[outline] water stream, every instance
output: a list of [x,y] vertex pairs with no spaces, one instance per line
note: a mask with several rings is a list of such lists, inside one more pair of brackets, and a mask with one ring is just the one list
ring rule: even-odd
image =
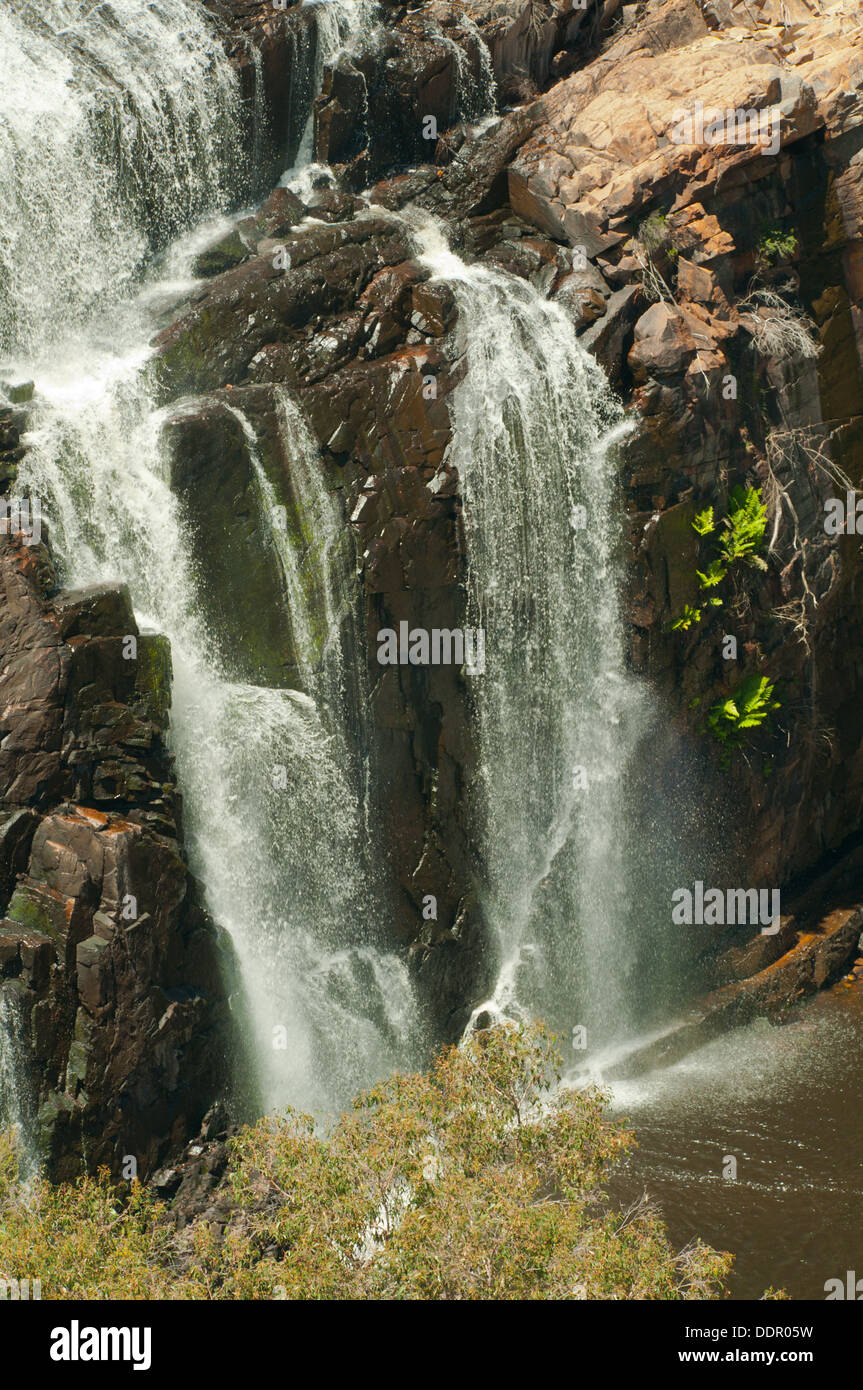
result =
[[[236,119],[234,80],[217,37],[187,0],[123,0],[80,37],[107,86],[84,84],[79,100],[119,119],[130,92],[145,108],[142,124],[155,151],[173,141],[190,159],[168,168],[154,161],[147,191],[132,170],[103,193],[112,210],[108,223],[94,216],[86,198],[94,169],[113,169],[102,126],[88,127],[89,106],[68,131],[67,60],[57,14],[49,36],[22,5],[6,38],[33,58],[28,82],[38,99],[0,128],[25,149],[40,130],[47,147],[40,191],[47,206],[52,186],[68,193],[63,206],[40,230],[41,244],[78,242],[75,266],[56,280],[42,273],[39,300],[29,297],[35,269],[21,252],[24,230],[10,229],[8,274],[21,275],[1,327],[9,353],[0,375],[26,375],[37,383],[19,489],[41,500],[64,584],[119,581],[128,583],[139,624],[169,636],[174,670],[171,738],[184,797],[189,855],[215,918],[229,930],[237,948],[255,1036],[249,1042],[265,1107],[291,1103],[321,1115],[345,1104],[360,1087],[404,1061],[415,1009],[405,966],[373,944],[383,911],[368,864],[363,772],[352,766],[341,685],[346,678],[337,640],[326,653],[312,651],[318,633],[340,634],[352,559],[335,543],[334,500],[322,489],[316,447],[294,404],[283,394],[280,404],[284,446],[306,528],[319,529],[316,572],[279,529],[259,467],[261,532],[281,555],[288,604],[308,665],[306,691],[266,688],[230,679],[220,667],[187,543],[183,510],[170,489],[170,455],[165,436],[166,412],[154,407],[146,370],[158,310],[190,288],[193,255],[212,235],[229,203],[232,145],[224,133]],[[159,262],[145,261],[153,242],[151,212],[165,205],[181,209],[158,225],[162,234],[202,217],[200,229],[177,239]],[[132,64],[143,67],[138,34],[154,45],[163,40],[168,58],[142,86]],[[20,216],[36,208],[25,175]],[[345,2],[331,8],[357,20],[364,7]],[[113,16],[121,15],[132,42],[118,32]]]
[[[453,400],[451,460],[462,478],[470,625],[486,630],[486,672],[470,684],[480,755],[475,815],[481,826],[485,908],[499,940],[500,965],[496,990],[476,1011],[515,1017],[540,1014],[568,1034],[581,1027],[593,1050],[631,1033],[660,1001],[675,954],[662,898],[664,875],[650,889],[641,861],[646,823],[641,813],[646,750],[657,716],[647,689],[627,672],[619,606],[622,566],[616,447],[629,429],[599,367],[578,342],[566,311],[520,279],[479,264],[468,265],[450,250],[439,224],[414,215],[424,265],[454,289],[459,311],[454,353],[466,366]],[[673,844],[660,834],[650,846],[666,875],[675,873]]]

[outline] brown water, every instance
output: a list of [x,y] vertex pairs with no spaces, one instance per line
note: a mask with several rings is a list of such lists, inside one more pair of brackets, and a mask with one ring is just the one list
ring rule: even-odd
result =
[[[791,1022],[779,1027],[762,1020],[712,1043],[670,1069],[614,1086],[613,1114],[627,1119],[640,1144],[609,1186],[616,1204],[630,1201],[646,1189],[663,1212],[672,1242],[679,1247],[696,1236],[736,1256],[729,1286],[733,1299],[756,1299],[771,1285],[798,1299],[825,1299],[824,1282],[853,1270],[863,1280],[863,985],[839,986],[798,1009]],[[722,1177],[728,1155],[737,1159],[737,1180]]]

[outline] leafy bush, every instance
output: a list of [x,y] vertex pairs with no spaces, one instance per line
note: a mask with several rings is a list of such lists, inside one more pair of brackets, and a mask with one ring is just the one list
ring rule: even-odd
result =
[[[737,485],[730,491],[728,512],[722,520],[723,530],[718,539],[719,554],[712,557],[704,570],[696,569],[700,587],[704,592],[718,587],[724,580],[731,565],[741,562],[751,567],[766,570],[766,562],[757,552],[763,542],[766,526],[766,509],[759,490]],[[687,603],[682,614],[671,623],[672,630],[689,630],[700,618],[707,607],[721,607],[724,601],[716,594],[708,594],[700,608]],[[691,526],[702,539],[715,534],[717,526],[713,505],[695,514]]]
[[0,1279],[41,1279],[43,1299],[150,1299],[180,1296],[170,1267],[171,1237],[168,1226],[155,1220],[158,1208],[149,1195],[137,1183],[120,1198],[104,1175],[54,1187],[40,1179],[20,1183],[15,1142],[9,1133],[0,1132]]
[[496,1028],[441,1053],[427,1075],[397,1075],[360,1096],[327,1137],[318,1133],[311,1119],[292,1113],[260,1120],[233,1140],[227,1185],[232,1215],[223,1237],[203,1218],[177,1234],[163,1210],[136,1186],[122,1203],[104,1176],[57,1188],[37,1181],[27,1193],[15,1183],[13,1157],[7,1143],[0,1171],[0,1277],[41,1277],[43,1298],[90,1297],[409,1299],[707,1298],[721,1296],[732,1259],[698,1242],[675,1254],[656,1213],[645,1202],[620,1215],[607,1210],[601,1186],[607,1170],[632,1144],[632,1136],[606,1118],[602,1092],[558,1089],[562,1063],[544,1027]]

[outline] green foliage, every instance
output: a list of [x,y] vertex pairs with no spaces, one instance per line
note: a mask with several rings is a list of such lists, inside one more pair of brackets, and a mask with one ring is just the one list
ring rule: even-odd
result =
[[[766,561],[758,552],[763,543],[767,524],[767,510],[758,489],[736,485],[730,492],[727,512],[722,520],[717,542],[719,553],[711,558],[705,569],[695,569],[703,597],[700,609],[686,603],[683,614],[671,625],[674,630],[689,630],[694,622],[700,622],[703,611],[723,606],[723,599],[713,591],[721,585],[733,565],[740,564],[761,570],[767,570]],[[731,696],[713,705],[707,716],[707,727],[725,747],[721,764],[727,767],[731,750],[739,746],[750,731],[764,725],[772,711],[780,708],[780,702],[773,698],[773,684],[764,676],[753,674],[744,679]],[[712,506],[695,515],[691,526],[701,538],[713,535],[718,529]]]
[[739,744],[743,731],[761,726],[768,718],[770,713],[780,707],[780,702],[773,699],[774,686],[767,677],[754,673],[744,678],[731,696],[715,704],[708,713],[707,722],[714,735],[723,743]]
[[[729,567],[738,562],[763,570],[767,568],[766,561],[756,553],[763,541],[766,525],[766,509],[759,490],[737,485],[730,492],[728,512],[722,520],[722,531],[718,539],[719,555],[714,556],[704,570],[695,569],[700,587],[705,593],[705,599],[699,608],[686,604],[682,615],[672,622],[671,629],[688,631],[706,609],[724,606],[722,598],[707,591],[718,587],[726,577]],[[691,525],[698,535],[703,538],[713,535],[717,529],[714,507],[710,506],[694,516]]]
[[668,225],[668,218],[666,213],[659,211],[654,211],[639,226],[637,232],[637,238],[649,253],[654,253],[667,246],[671,238],[671,230]]
[[726,564],[742,561],[750,566],[766,571],[767,565],[763,558],[756,553],[763,541],[766,525],[766,508],[761,499],[760,491],[752,488],[736,486],[730,494],[728,515],[722,520],[726,530],[719,540],[719,546]]
[[758,242],[758,251],[762,259],[767,262],[773,264],[781,260],[788,260],[796,253],[798,246],[798,238],[794,232],[784,233],[778,228],[766,229]]
[[189,1296],[170,1270],[171,1236],[168,1227],[155,1221],[157,1205],[136,1182],[120,1199],[104,1173],[97,1178],[84,1177],[74,1184],[53,1186],[39,1179],[25,1185],[19,1182],[17,1152],[10,1134],[0,1131],[0,1278],[40,1278],[43,1298],[64,1299],[148,1299]]
[[702,588],[708,589],[717,585],[723,581],[726,575],[727,570],[720,559],[713,559],[705,572],[695,570],[698,577]]
[[714,509],[712,505],[696,515],[692,522],[693,529],[702,537],[711,533],[715,530],[716,524],[714,517]]
[[722,1296],[731,1258],[697,1242],[675,1254],[661,1221],[647,1203],[621,1215],[608,1210],[601,1186],[610,1167],[632,1144],[632,1136],[604,1116],[606,1097],[594,1089],[574,1091],[559,1087],[562,1065],[554,1040],[542,1026],[494,1028],[440,1054],[427,1074],[397,1075],[364,1093],[326,1136],[306,1117],[290,1112],[243,1129],[231,1144],[227,1186],[230,1218],[223,1233],[204,1218],[178,1233],[163,1210],[135,1186],[122,1203],[104,1176],[56,1188],[38,1181],[23,1196],[8,1147],[0,1171],[0,1277],[41,1277],[43,1298],[362,1299],[486,1300],[551,1299],[700,1299]]
[[689,630],[693,623],[701,621],[701,610],[688,603],[684,605],[684,611],[671,625],[672,630]]

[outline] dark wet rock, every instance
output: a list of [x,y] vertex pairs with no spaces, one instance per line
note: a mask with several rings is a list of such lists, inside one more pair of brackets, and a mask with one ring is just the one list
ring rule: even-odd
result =
[[283,168],[294,164],[312,104],[318,45],[318,20],[314,6],[301,5],[297,0],[278,8],[271,0],[203,0],[224,28],[226,49],[238,71],[246,123],[244,148],[255,152],[257,173],[264,186],[273,184]]
[[284,255],[274,249],[211,281],[185,317],[158,335],[156,369],[160,388],[167,399],[180,394],[194,394],[246,381],[252,358],[269,343],[286,340],[290,335],[309,328],[324,315],[334,316],[349,309],[379,270],[406,260],[411,253],[405,228],[382,217],[364,217],[348,223],[290,232],[283,241]]
[[141,1176],[197,1127],[212,1098],[227,1085],[232,1028],[225,983],[232,971],[230,946],[204,912],[179,846],[178,806],[172,763],[164,743],[170,696],[170,656],[162,639],[139,633],[126,590],[103,586],[58,593],[46,554],[12,536],[0,538],[3,745],[0,751],[0,869],[5,915],[0,923],[0,988],[14,990],[24,1025],[34,1127],[51,1177],[70,1177],[83,1164],[92,1170],[105,1163],[117,1173],[125,1156],[135,1157]]
[[283,235],[303,220],[306,214],[305,206],[296,194],[288,188],[279,186],[275,189],[264,204],[256,219],[256,224],[262,234],[274,237]]
[[353,218],[356,213],[364,207],[362,201],[333,187],[329,187],[312,193],[306,203],[306,209],[311,217],[330,223],[344,222]]
[[236,266],[248,257],[248,248],[238,231],[232,231],[202,252],[195,258],[192,268],[193,274],[199,277],[207,277],[219,274]]
[[420,162],[434,152],[439,132],[448,130],[464,115],[481,115],[482,98],[481,43],[475,30],[464,25],[458,8],[432,4],[380,32],[375,42],[354,53],[340,55],[325,71],[322,93],[315,104],[315,151],[318,159],[331,165],[350,188],[361,189],[388,169]]
[[32,381],[13,384],[0,382],[0,390],[13,405],[25,404],[32,400],[35,387]]
[[242,423],[224,395],[186,403],[166,420],[166,430],[171,453],[171,483],[188,516],[188,535],[204,601],[207,625],[225,670],[238,679],[258,684],[297,685],[296,664],[282,576],[273,540],[272,518],[263,516],[249,440]]
[[541,102],[504,116],[475,139],[467,142],[456,158],[444,168],[426,166],[378,184],[373,191],[373,201],[384,207],[396,209],[415,202],[444,218],[455,221],[487,210],[506,200],[506,171],[515,152],[522,145],[541,118]]

